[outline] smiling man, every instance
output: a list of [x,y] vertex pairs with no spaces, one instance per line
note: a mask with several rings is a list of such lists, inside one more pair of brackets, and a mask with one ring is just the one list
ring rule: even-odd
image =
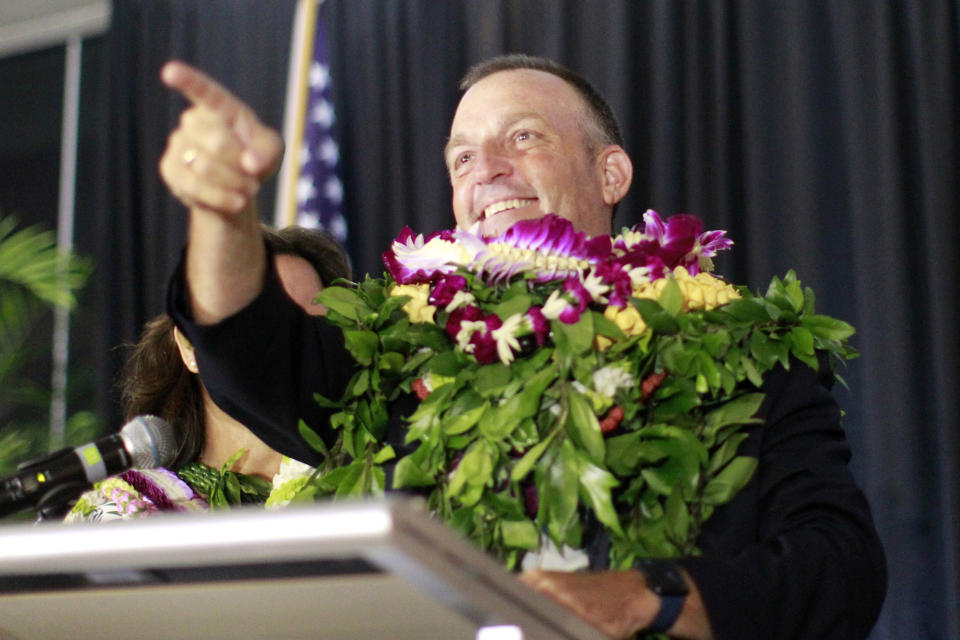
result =
[[[709,519],[699,540],[702,556],[642,564],[628,571],[608,571],[602,535],[586,540],[592,572],[573,573],[533,570],[520,576],[526,583],[568,607],[613,638],[628,638],[639,632],[665,632],[677,638],[865,638],[876,619],[885,592],[885,563],[866,502],[847,471],[849,451],[840,423],[840,412],[829,390],[832,379],[825,366],[818,372],[798,365],[777,371],[763,384],[767,399],[741,452],[759,459],[755,480]],[[283,142],[248,107],[199,71],[181,63],[169,63],[162,72],[163,81],[193,102],[170,137],[159,168],[169,188],[191,210],[185,262],[171,280],[169,310],[194,346],[201,366],[212,375],[207,387],[218,403],[280,452],[309,462],[317,456],[298,435],[299,418],[316,427],[329,419],[314,400],[314,393],[339,398],[350,375],[350,361],[339,330],[307,315],[283,294],[260,237],[255,194],[280,163]],[[483,62],[467,74],[444,154],[453,189],[453,211],[458,227],[478,226],[486,236],[496,236],[518,221],[556,213],[590,235],[610,233],[613,211],[629,188],[633,172],[615,120],[604,100],[580,77],[548,60],[514,55]],[[397,448],[404,446],[405,424],[399,419],[412,408],[393,406],[389,440]],[[333,429],[321,429],[321,437],[333,441]]]
[[[515,56],[495,59],[472,69],[460,87],[466,90],[457,109],[445,155],[453,191],[453,210],[458,227],[467,228],[478,222],[484,236],[497,236],[518,221],[555,213],[573,222],[577,229],[592,235],[611,233],[613,207],[627,194],[632,177],[632,164],[622,146],[619,131],[610,109],[585,82],[580,87],[557,74],[566,71],[544,60]],[[521,62],[529,68],[514,68]]]

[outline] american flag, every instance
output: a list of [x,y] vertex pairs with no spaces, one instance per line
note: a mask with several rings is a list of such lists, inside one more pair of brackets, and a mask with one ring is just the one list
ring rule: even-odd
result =
[[325,229],[342,243],[346,241],[347,233],[346,221],[342,213],[343,187],[337,171],[339,155],[339,147],[334,136],[335,113],[331,96],[331,81],[327,39],[322,16],[317,12],[312,59],[307,75],[307,94],[303,142],[300,152],[300,169],[296,187],[297,214],[296,219],[298,225],[314,228],[319,227]]

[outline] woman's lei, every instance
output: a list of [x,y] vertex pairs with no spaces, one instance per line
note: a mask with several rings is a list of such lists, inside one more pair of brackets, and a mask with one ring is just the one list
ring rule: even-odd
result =
[[[331,450],[303,424],[300,431],[326,458],[309,487],[317,495],[351,496],[380,493],[388,489],[384,464],[394,464],[391,489],[417,489],[427,494],[431,512],[514,567],[523,554],[551,541],[559,547],[581,548],[587,519],[599,522],[609,535],[611,567],[627,567],[638,557],[693,555],[703,525],[715,508],[730,501],[751,478],[758,461],[737,454],[764,396],[759,390],[765,374],[778,365],[789,368],[793,359],[817,369],[817,350],[841,360],[856,356],[846,342],[855,330],[844,322],[814,313],[814,297],[792,274],[774,280],[763,297],[712,276],[712,257],[732,244],[723,231],[704,232],[698,217],[678,214],[665,221],[649,210],[643,223],[613,236],[588,237],[555,215],[519,222],[497,238],[482,238],[476,230],[441,231],[426,238],[404,229],[383,258],[389,273],[348,287],[329,287],[317,299],[329,308],[328,320],[342,328],[345,344],[359,365],[340,400],[317,398],[334,412],[331,423],[340,436]],[[388,404],[411,392],[421,400],[407,420],[404,452],[387,444]]]

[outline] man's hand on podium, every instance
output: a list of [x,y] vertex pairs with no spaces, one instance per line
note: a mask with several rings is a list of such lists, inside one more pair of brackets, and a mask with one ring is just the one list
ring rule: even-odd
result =
[[[637,570],[588,572],[576,573],[534,569],[519,575],[521,581],[569,609],[614,639],[628,639],[647,627],[658,614],[661,599],[648,588],[644,576]],[[689,591],[678,619],[670,631],[671,637],[701,640],[712,640],[712,635],[704,608],[695,584],[685,576]]]

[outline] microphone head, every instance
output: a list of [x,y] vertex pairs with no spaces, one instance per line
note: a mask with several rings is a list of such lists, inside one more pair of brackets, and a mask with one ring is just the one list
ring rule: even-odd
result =
[[150,415],[141,415],[131,420],[122,427],[119,434],[131,459],[133,468],[151,468],[171,465],[176,456],[177,447],[173,428],[168,422],[156,416]]

